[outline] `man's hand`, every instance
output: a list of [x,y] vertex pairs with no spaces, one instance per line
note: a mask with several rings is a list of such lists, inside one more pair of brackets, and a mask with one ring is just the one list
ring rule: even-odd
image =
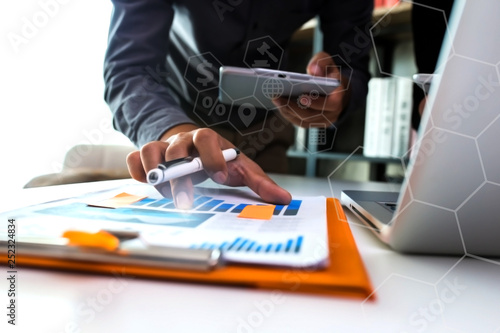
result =
[[190,209],[193,201],[193,185],[202,181],[209,177],[217,183],[232,186],[247,186],[260,196],[264,201],[279,204],[288,204],[291,200],[291,195],[270,179],[258,165],[242,153],[234,160],[226,162],[221,151],[235,146],[212,130],[206,128],[200,129],[190,125],[184,125],[185,132],[179,130],[167,133],[162,137],[167,140],[151,142],[143,146],[141,150],[133,152],[127,156],[127,162],[130,174],[134,179],[145,182],[148,171],[156,167],[161,162],[189,156],[200,156],[205,170],[155,186],[163,196],[173,196],[176,207],[180,209]]
[[292,123],[298,126],[309,128],[311,124],[318,124],[329,126],[336,121],[347,104],[349,100],[349,94],[346,88],[348,85],[345,78],[340,75],[340,73],[331,56],[324,52],[318,52],[310,61],[307,67],[307,73],[311,75],[340,79],[341,85],[335,91],[326,96],[321,96],[315,99],[313,99],[306,95],[304,95],[296,100],[283,97],[273,100],[274,104],[278,106],[281,113],[284,117]]

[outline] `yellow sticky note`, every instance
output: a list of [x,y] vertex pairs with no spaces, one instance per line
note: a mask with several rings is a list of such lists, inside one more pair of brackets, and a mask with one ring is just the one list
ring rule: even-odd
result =
[[129,205],[135,202],[137,202],[147,197],[145,196],[139,196],[133,195],[123,192],[109,199],[107,199],[100,201],[87,204],[90,206],[102,207],[107,208],[117,208]]
[[248,205],[244,207],[244,208],[238,216],[240,218],[247,218],[254,219],[269,220],[272,218],[275,207],[274,205]]

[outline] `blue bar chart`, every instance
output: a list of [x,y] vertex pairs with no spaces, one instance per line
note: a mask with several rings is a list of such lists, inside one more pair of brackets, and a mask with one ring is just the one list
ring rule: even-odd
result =
[[[195,195],[192,211],[224,213],[230,213],[239,214],[249,203],[228,203],[223,200],[205,196]],[[153,199],[148,197],[131,205],[134,206],[146,208],[175,209],[174,202],[170,199],[166,198],[158,199]],[[273,215],[278,216],[280,215],[285,216],[294,216],[298,214],[303,200],[292,200],[289,205],[276,205],[274,210]]]
[[[220,250],[225,262],[232,263],[260,264],[296,267],[308,267],[322,264],[328,256],[328,248],[324,245],[327,241],[326,234],[324,197],[295,197],[286,205],[281,204],[273,205],[262,201],[256,194],[238,189],[218,189],[214,191],[205,188],[195,191],[191,208],[187,210],[176,209],[174,202],[171,198],[165,198],[151,191],[140,195],[130,192],[143,199],[115,209],[84,208],[89,212],[104,214],[106,219],[148,224],[141,235],[142,241],[151,246],[174,246],[183,248]],[[259,212],[266,211],[266,218],[257,218],[258,214],[252,215],[252,211]],[[69,210],[74,216],[77,211],[79,216],[86,215],[73,208]],[[159,226],[172,228],[160,230]]]
[[279,242],[262,243],[252,239],[243,237],[237,237],[230,241],[224,241],[219,243],[213,242],[209,242],[195,243],[189,246],[190,248],[197,249],[218,249],[224,252],[245,252],[277,254],[275,253],[297,254],[301,252],[304,236],[300,235],[294,238],[290,238],[285,241]]
[[133,184],[59,201],[36,206],[32,211],[38,218],[46,220],[48,215],[52,217],[57,228],[69,228],[73,225],[81,225],[84,230],[101,230],[132,231],[139,234],[141,238],[133,246],[141,244],[148,247],[170,247],[219,250],[224,263],[259,264],[292,267],[304,267],[315,266],[323,263],[328,256],[326,229],[326,209],[324,197],[295,197],[286,205],[281,204],[275,205],[267,203],[248,189],[218,188],[214,190],[210,188],[195,188],[191,209],[176,209],[173,198],[163,197],[155,188],[148,185]]

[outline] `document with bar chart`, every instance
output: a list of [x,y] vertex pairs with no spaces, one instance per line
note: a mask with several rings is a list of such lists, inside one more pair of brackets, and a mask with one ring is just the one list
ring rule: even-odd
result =
[[[296,267],[321,267],[327,262],[328,254],[326,215],[326,198],[322,196],[314,197],[296,197],[287,205],[271,205],[264,202],[251,191],[245,188],[216,187],[212,188],[196,187],[192,209],[186,211],[176,209],[172,199],[162,197],[151,185],[129,185],[107,191],[47,204],[34,206],[29,210],[29,218],[20,227],[23,234],[61,235],[65,230],[74,229],[92,232],[100,230],[129,231],[138,232],[143,243],[148,246],[173,246],[206,249],[218,249],[222,251],[224,260],[230,262]],[[42,224],[40,220],[51,221]]]

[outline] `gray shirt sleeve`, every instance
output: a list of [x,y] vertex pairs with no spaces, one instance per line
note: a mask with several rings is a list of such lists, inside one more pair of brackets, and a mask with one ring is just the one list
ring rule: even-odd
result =
[[104,69],[105,89],[105,100],[108,104],[113,114],[113,123],[116,129],[122,132],[135,144],[139,147],[150,141],[158,140],[165,131],[177,125],[188,123],[196,124],[183,111],[165,84],[166,80],[165,57],[167,53],[170,27],[174,16],[174,11],[169,1],[161,0],[113,0],[114,9],[112,15],[109,33],[108,46],[105,57]]

